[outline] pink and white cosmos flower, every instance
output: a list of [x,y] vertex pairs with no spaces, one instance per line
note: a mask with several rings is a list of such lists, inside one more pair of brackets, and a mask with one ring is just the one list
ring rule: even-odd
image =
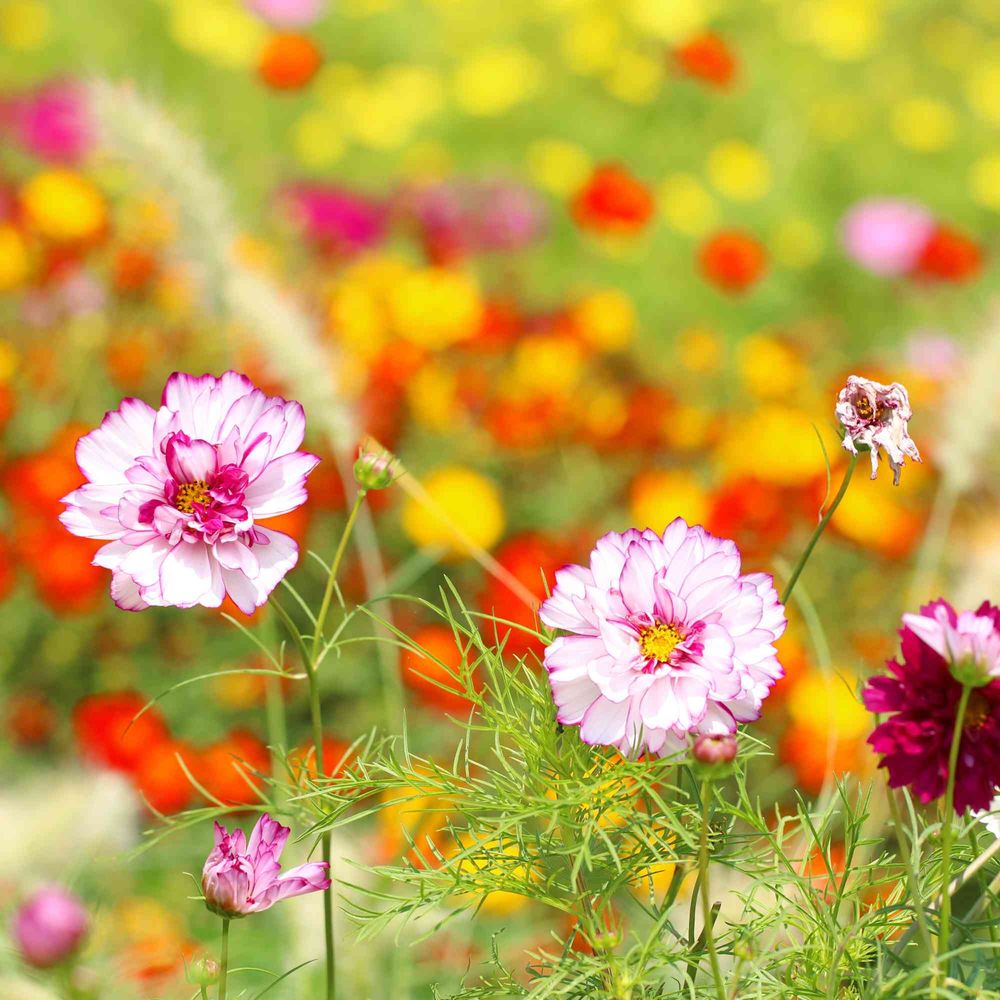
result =
[[678,517],[660,535],[649,529],[607,534],[596,543],[588,567],[570,566],[556,572],[556,588],[538,611],[544,624],[572,633],[555,639],[546,649],[545,662],[560,723],[578,725],[584,743],[615,746],[624,754],[637,755],[645,750],[666,756],[686,748],[688,735],[734,733],[738,723],[758,719],[764,698],[783,673],[773,644],[786,628],[786,618],[769,574],[740,574],[741,558],[735,542],[718,538]]
[[214,825],[214,846],[203,867],[202,888],[207,907],[225,918],[237,918],[268,909],[280,900],[329,888],[331,884],[328,862],[306,863],[282,873],[279,860],[291,830],[264,813],[257,822],[247,843],[244,832],[238,827],[230,833],[216,821]]
[[59,519],[75,535],[109,541],[95,555],[94,563],[112,570],[111,595],[119,608],[136,612],[150,606],[219,607],[227,593],[245,614],[254,612],[297,561],[299,549],[291,537],[257,523],[296,509],[307,499],[305,479],[320,459],[298,449],[304,437],[305,417],[301,404],[266,395],[245,376],[230,370],[218,378],[175,373],[166,383],[159,411],[135,398],[125,399],[117,410],[107,413],[100,427],[79,440],[76,450],[77,463],[89,482],[62,499],[67,507]]

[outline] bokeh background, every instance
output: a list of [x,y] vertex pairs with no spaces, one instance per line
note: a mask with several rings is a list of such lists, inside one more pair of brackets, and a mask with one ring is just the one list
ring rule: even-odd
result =
[[[198,675],[261,666],[245,636],[214,612],[165,610],[125,615],[108,601],[106,572],[89,565],[95,546],[58,525],[59,498],[79,484],[73,444],[126,394],[155,401],[169,372],[239,369],[286,396],[302,395],[299,332],[314,346],[308,392],[336,399],[337,414],[310,412],[321,465],[308,504],[282,527],[328,557],[343,523],[346,489],[325,428],[351,443],[369,432],[390,448],[465,536],[461,542],[416,493],[396,487],[371,498],[372,525],[390,588],[433,598],[446,574],[474,608],[523,624],[556,567],[584,556],[598,533],[686,518],[739,541],[747,565],[783,574],[812,527],[832,476],[844,467],[832,415],[835,392],[850,371],[908,385],[923,465],[906,467],[900,487],[859,474],[808,572],[782,655],[788,675],[766,704],[763,730],[775,753],[758,778],[764,800],[820,793],[835,773],[871,774],[866,717],[855,683],[891,653],[900,610],[942,592],[958,604],[996,595],[1000,547],[996,472],[1000,320],[996,313],[1000,148],[1000,8],[988,0],[330,0],[0,0],[0,768],[0,905],[5,915],[34,884],[56,879],[81,892],[96,916],[85,960],[98,997],[189,997],[183,963],[214,942],[218,924],[188,897],[211,840],[206,823],[187,826],[132,858],[145,830],[200,800],[176,757],[221,801],[253,802],[253,783],[272,770],[267,704],[287,703],[286,745],[307,758],[308,705],[301,681],[270,690],[261,675],[226,674],[174,690],[122,738],[123,725],[151,698]],[[503,897],[433,938],[396,948],[390,936],[346,950],[351,997],[428,997],[488,962],[494,933],[507,962],[565,931],[524,897]],[[422,678],[433,664],[359,643],[323,677],[332,760],[385,718],[379,671],[402,670],[409,727],[424,753],[451,755],[463,701]],[[319,900],[310,896],[238,927],[237,960],[277,971],[320,953]],[[415,820],[392,810],[345,833],[338,850],[364,864],[399,858]],[[392,601],[395,623],[447,662],[457,655],[451,636],[425,608]],[[232,274],[251,275],[293,312],[259,327]],[[41,997],[7,947],[0,954],[0,994]],[[497,626],[507,656],[538,658],[539,643]],[[351,601],[372,591],[352,553],[342,586]],[[303,559],[293,580],[316,598],[320,573]],[[270,995],[311,997],[308,969]],[[245,626],[274,642],[276,623],[263,611]]]

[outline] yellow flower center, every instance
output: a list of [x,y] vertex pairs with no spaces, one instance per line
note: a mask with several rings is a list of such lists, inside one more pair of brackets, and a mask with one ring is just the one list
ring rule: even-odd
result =
[[206,505],[210,502],[207,483],[201,480],[180,484],[177,489],[177,493],[174,507],[183,513],[189,514],[193,513],[195,503]]
[[859,396],[855,401],[854,405],[857,413],[862,419],[870,419],[873,415],[874,411],[869,399],[865,396]]
[[660,623],[642,628],[640,632],[639,640],[640,650],[645,658],[667,663],[672,652],[683,640],[683,636],[675,626]]

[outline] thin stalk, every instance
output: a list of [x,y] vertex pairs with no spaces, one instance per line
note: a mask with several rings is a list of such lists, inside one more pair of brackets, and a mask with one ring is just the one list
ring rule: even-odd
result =
[[858,462],[859,456],[855,453],[850,459],[841,484],[838,491],[829,507],[817,525],[804,550],[794,568],[781,597],[782,604],[786,604],[794,589],[795,585],[811,554],[848,489],[851,479]]
[[314,664],[318,655],[323,636],[324,625],[331,604],[338,572],[345,553],[350,535],[366,494],[365,490],[360,488],[350,511],[333,560],[316,623],[313,639],[312,650],[312,657]]
[[718,1000],[727,1000],[727,994],[720,966],[714,939],[713,918],[710,895],[709,874],[709,817],[711,802],[711,782],[706,780],[702,782],[701,795],[702,817],[700,837],[699,858],[700,891],[703,925],[703,936],[710,960],[711,968]]
[[904,834],[896,795],[893,789],[888,788],[887,792],[893,824],[897,835],[897,841],[906,869],[909,894],[912,899],[921,941],[929,957],[932,951],[931,935],[927,922],[923,901],[921,897],[917,872],[913,862],[913,858],[909,843]]
[[218,1000],[226,1000],[228,967],[229,939],[229,929],[230,919],[224,917],[222,920],[222,938],[220,962],[220,975],[218,989]]
[[950,883],[951,879],[951,857],[954,811],[954,800],[957,766],[965,715],[972,689],[971,685],[963,685],[958,705],[948,762],[948,774],[942,822],[942,897],[940,913],[940,922],[935,961],[934,981],[936,985],[939,972],[942,951],[947,952],[949,948],[950,933],[951,901]]
[[[366,494],[365,490],[360,488],[347,519],[331,565],[319,613],[317,617],[311,650],[306,659],[306,667],[310,690],[310,708],[317,775],[323,777],[325,773],[321,704],[318,677],[318,660],[326,618],[332,601],[337,575],[343,559],[351,533]],[[336,1000],[336,986],[335,937],[332,887],[334,867],[332,852],[332,833],[328,830],[321,835],[321,847],[323,860],[328,864],[328,874],[332,886],[323,893],[324,931],[326,954],[325,983],[327,1000]]]
[[208,1000],[208,995],[206,986],[202,985],[200,988],[200,994],[201,1000]]

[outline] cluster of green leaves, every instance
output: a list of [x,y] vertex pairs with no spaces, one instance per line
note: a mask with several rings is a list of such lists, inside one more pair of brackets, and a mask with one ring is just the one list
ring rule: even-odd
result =
[[[347,906],[363,940],[412,923],[411,934],[430,937],[457,919],[474,917],[494,893],[524,897],[553,914],[551,943],[525,951],[523,968],[506,968],[495,941],[492,962],[434,994],[459,1000],[524,996],[635,1000],[714,996],[698,899],[698,844],[703,817],[699,786],[705,776],[689,761],[676,758],[627,760],[609,749],[589,747],[557,723],[546,679],[531,664],[504,657],[499,632],[519,626],[468,611],[454,589],[442,591],[440,606],[423,603],[450,626],[464,657],[451,678],[470,704],[467,717],[452,719],[457,739],[450,761],[414,753],[405,734],[368,741],[346,774],[313,782],[291,800],[309,804],[320,815],[311,834],[360,822],[383,810],[403,832],[401,861],[365,867],[349,883]],[[1000,997],[997,952],[982,911],[956,920],[957,947],[950,974],[933,985],[931,959],[914,918],[917,911],[933,926],[939,860],[929,848],[938,826],[925,824],[909,802],[911,825],[886,837],[885,786],[840,782],[813,803],[800,798],[793,806],[764,803],[748,789],[745,763],[767,749],[743,733],[739,764],[710,785],[711,914],[731,997],[778,998]],[[976,874],[977,900],[997,866],[989,857]],[[913,852],[918,886],[909,881],[899,848]],[[382,621],[400,647],[417,649],[404,633]]]

